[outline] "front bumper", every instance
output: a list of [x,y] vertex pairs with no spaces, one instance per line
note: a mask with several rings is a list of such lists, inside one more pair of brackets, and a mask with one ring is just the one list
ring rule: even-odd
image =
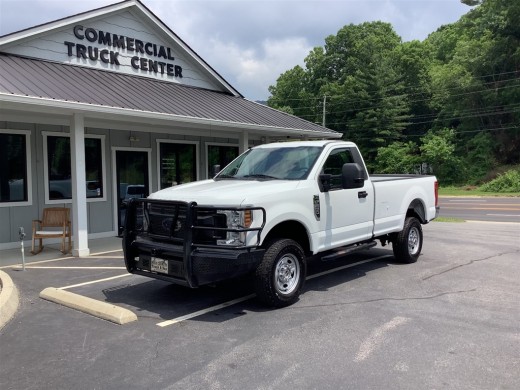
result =
[[[189,253],[184,254],[184,247],[158,242],[152,242],[134,241],[127,246],[125,243],[125,264],[129,272],[167,281],[172,283],[195,288],[199,286],[237,277],[254,271],[262,259],[265,250],[260,248],[238,249],[226,249],[196,248]],[[153,270],[152,263],[157,259],[166,260],[167,271],[158,272]]]
[[[259,248],[260,234],[265,224],[265,210],[258,207],[250,207],[247,209],[258,211],[262,217],[260,226],[247,228],[241,227],[235,228],[221,227],[219,210],[229,210],[240,211],[244,209],[231,207],[219,208],[209,206],[199,207],[194,202],[166,201],[143,199],[132,199],[128,205],[123,238],[123,245],[126,267],[129,272],[167,281],[177,284],[193,287],[216,282],[242,275],[254,270],[262,260],[264,249]],[[255,234],[257,242],[247,246],[219,246],[216,242],[230,232]]]

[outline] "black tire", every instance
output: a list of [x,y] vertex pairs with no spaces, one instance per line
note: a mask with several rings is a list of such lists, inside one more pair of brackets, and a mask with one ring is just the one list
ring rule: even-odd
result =
[[284,307],[295,303],[298,299],[304,284],[306,276],[306,264],[304,252],[301,247],[296,241],[289,239],[279,239],[268,243],[262,262],[257,268],[255,276],[255,286],[258,300],[269,306],[278,307]]
[[405,263],[412,263],[416,262],[421,252],[423,241],[423,236],[422,227],[418,219],[414,217],[406,217],[403,230],[394,237],[392,244],[395,258],[398,262]]

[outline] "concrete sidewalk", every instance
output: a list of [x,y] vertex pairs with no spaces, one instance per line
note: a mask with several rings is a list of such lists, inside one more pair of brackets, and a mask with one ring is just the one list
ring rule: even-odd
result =
[[[24,248],[25,261],[26,265],[35,262],[74,257],[70,254],[63,254],[60,250],[60,243],[45,245],[43,251],[33,256],[30,251],[31,249],[30,245]],[[88,242],[91,256],[101,253],[122,250],[122,239],[119,237],[107,237],[109,238],[91,239]],[[21,245],[19,248],[6,250],[0,250],[0,269],[12,266],[22,265],[22,258]]]
[[[19,297],[18,290],[7,273],[1,270],[5,269],[22,267],[22,253],[21,248],[0,251],[0,330],[10,320],[17,310]],[[60,250],[60,243],[45,245],[44,250],[36,255],[31,255],[30,248],[24,248],[25,264],[29,265],[34,263],[60,260],[65,259],[73,260],[75,258],[70,254],[63,254]],[[99,254],[112,253],[122,251],[121,237],[109,237],[109,238],[95,239],[89,240],[90,256],[95,256]],[[88,257],[81,260],[88,259]]]

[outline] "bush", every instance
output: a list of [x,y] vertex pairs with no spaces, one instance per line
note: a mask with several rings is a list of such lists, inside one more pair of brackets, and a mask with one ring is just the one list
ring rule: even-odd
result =
[[392,174],[415,173],[417,172],[420,166],[420,161],[417,155],[417,147],[412,141],[405,144],[401,142],[395,142],[386,147],[378,148],[375,164],[372,167],[375,172],[383,174]]
[[520,193],[520,170],[513,170],[508,171],[503,174],[499,174],[497,178],[481,186],[480,190],[487,192],[503,192],[501,193],[510,192],[516,192]]

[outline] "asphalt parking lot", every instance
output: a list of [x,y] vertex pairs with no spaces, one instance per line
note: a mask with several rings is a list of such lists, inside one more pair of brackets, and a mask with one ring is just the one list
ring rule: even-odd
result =
[[[86,259],[67,259],[28,265],[27,270],[4,269],[20,290],[20,308],[13,318],[0,332],[0,389],[142,389],[282,389],[348,389],[516,389],[520,388],[520,224],[475,222],[459,223],[434,222],[424,227],[425,242],[422,255],[417,263],[409,265],[395,264],[390,247],[380,247],[330,263],[312,262],[305,290],[299,302],[288,308],[273,310],[261,306],[254,299],[250,281],[244,280],[193,290],[126,273],[121,253],[117,252]],[[122,326],[39,298],[40,291],[48,287],[54,287],[126,308],[137,315],[138,320]]]

